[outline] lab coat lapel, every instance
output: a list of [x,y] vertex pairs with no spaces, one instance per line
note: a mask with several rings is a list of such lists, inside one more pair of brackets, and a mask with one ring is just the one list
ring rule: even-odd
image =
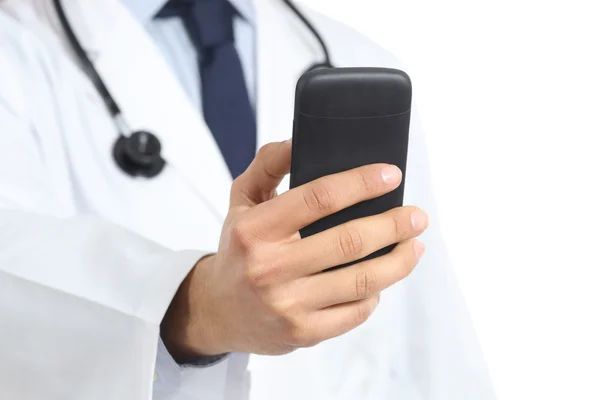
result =
[[123,111],[127,123],[132,130],[142,129],[154,133],[161,141],[164,157],[190,185],[192,189],[212,211],[224,218],[228,209],[231,178],[223,158],[199,110],[191,103],[174,74],[144,29],[119,1],[110,0],[99,6],[96,1],[91,7],[78,6],[84,14],[97,13],[99,9],[111,18],[102,18],[102,23],[90,17],[78,19],[72,18],[75,29],[84,29],[78,21],[90,19],[94,20],[89,35],[82,35],[84,48],[93,55],[95,65],[109,90]]

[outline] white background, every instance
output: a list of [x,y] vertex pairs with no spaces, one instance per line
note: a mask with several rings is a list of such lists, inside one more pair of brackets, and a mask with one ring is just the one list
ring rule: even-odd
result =
[[500,400],[600,400],[600,14],[597,1],[469,0],[303,0],[307,4],[348,23],[396,53],[412,77],[416,99],[427,131],[442,227]]

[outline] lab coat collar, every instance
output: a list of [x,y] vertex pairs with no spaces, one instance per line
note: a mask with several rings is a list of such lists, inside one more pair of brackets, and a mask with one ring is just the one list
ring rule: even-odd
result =
[[[157,13],[169,0],[121,0],[133,15],[137,18],[140,23],[144,25],[150,22]],[[252,0],[229,0],[241,17],[248,21],[249,23],[254,24],[255,20],[255,14],[254,5]]]

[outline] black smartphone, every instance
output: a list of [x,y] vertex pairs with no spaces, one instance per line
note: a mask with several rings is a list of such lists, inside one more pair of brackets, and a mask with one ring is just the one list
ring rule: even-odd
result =
[[[396,190],[377,198],[362,202],[324,218],[300,230],[301,237],[307,237],[351,220],[381,213],[403,204],[404,186],[406,170],[412,95],[412,86],[409,76],[403,71],[386,68],[331,68],[310,71],[301,77],[296,85],[290,188],[299,186],[321,177],[372,163],[385,163],[397,165],[403,173],[403,182]],[[389,246],[355,262],[335,267],[338,268],[383,255],[395,246]]]

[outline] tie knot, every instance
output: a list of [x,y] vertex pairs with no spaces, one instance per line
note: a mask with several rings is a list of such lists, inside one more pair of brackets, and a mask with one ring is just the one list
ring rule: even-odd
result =
[[234,38],[233,29],[233,21],[235,14],[235,10],[231,4],[226,0],[170,0],[158,13],[155,17],[160,18],[178,17],[182,19],[195,46],[200,50],[209,49],[222,44],[233,42]]

